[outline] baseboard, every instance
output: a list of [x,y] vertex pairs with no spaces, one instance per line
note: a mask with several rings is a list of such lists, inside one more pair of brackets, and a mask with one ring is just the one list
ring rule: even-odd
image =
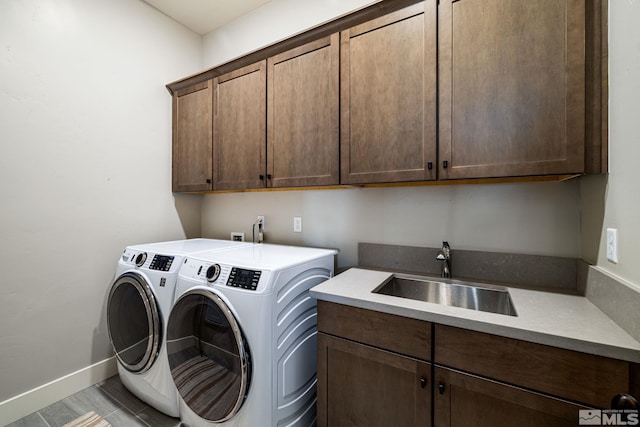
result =
[[100,382],[116,374],[117,372],[117,363],[115,357],[112,357],[74,372],[4,401],[0,403],[0,425],[3,426],[39,410],[75,393]]

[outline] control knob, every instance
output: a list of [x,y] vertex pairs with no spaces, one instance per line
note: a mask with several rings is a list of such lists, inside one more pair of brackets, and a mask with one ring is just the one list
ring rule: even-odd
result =
[[207,282],[212,283],[216,281],[220,275],[221,269],[219,264],[213,264],[207,269],[206,274]]
[[145,252],[141,252],[143,253],[138,254],[135,259],[135,263],[137,267],[141,267],[145,262],[147,258],[147,253]]

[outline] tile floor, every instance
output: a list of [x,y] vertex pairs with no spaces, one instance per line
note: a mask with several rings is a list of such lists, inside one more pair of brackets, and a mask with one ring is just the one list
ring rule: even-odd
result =
[[181,425],[180,420],[164,415],[140,400],[126,389],[117,375],[77,393],[12,423],[5,427],[60,427],[92,410],[104,418],[114,427],[177,427]]

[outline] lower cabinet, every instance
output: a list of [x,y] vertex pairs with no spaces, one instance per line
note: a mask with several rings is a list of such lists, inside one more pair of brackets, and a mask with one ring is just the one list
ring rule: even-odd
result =
[[379,427],[400,426],[406,427],[417,426],[428,426],[431,422],[431,364],[415,359],[347,340],[320,333],[318,333],[318,426],[356,426]]
[[637,397],[640,393],[640,366],[634,363],[483,333],[325,301],[318,301],[318,427],[355,426],[494,427],[499,426],[558,427],[579,425],[580,409],[609,408],[612,397],[624,392]]
[[531,391],[449,369],[436,367],[434,378],[434,427],[467,427],[471,426],[484,427],[507,426],[532,427],[546,426],[553,427],[574,426],[578,425],[579,411],[586,407]]
[[608,408],[615,394],[631,392],[630,385],[633,368],[629,362],[500,336],[437,324],[434,328],[434,364],[465,372],[549,395],[595,407]]

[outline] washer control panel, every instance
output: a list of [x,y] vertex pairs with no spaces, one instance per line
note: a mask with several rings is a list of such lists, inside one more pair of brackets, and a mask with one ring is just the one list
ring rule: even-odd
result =
[[261,271],[257,271],[244,269],[233,267],[227,281],[226,286],[235,287],[250,290],[256,290],[258,285],[259,280],[261,275]]

